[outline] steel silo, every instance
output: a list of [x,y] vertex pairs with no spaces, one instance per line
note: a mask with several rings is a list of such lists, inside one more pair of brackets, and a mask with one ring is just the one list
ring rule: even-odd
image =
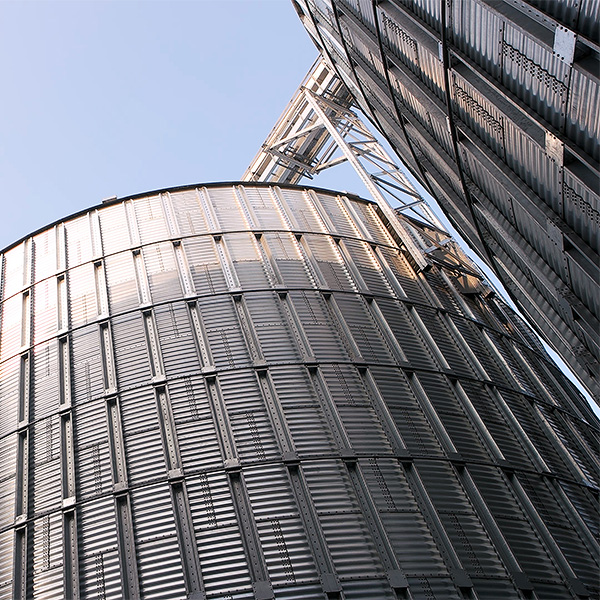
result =
[[548,359],[535,337],[513,312],[484,288],[465,284],[464,275],[439,267],[416,273],[372,201],[323,189],[244,183],[182,187],[108,201],[32,234],[3,251],[0,315],[0,598],[144,598],[249,599],[540,598],[586,597],[597,593],[597,545],[598,423],[583,399]]

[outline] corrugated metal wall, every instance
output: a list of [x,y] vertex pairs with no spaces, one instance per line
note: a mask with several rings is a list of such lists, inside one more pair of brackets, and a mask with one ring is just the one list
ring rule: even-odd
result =
[[[575,371],[594,396],[599,393],[600,346],[598,342],[600,282],[598,243],[600,112],[600,56],[593,32],[600,18],[598,1],[564,2],[461,0],[388,0],[369,3],[345,0],[321,2],[319,11],[312,0],[298,0],[309,20],[323,33],[323,53],[352,92],[358,105],[382,132],[417,179],[431,192],[461,234],[506,284],[510,293],[538,331]],[[496,233],[526,255],[533,256],[530,269],[522,269],[518,262],[507,266],[519,282],[516,287],[504,275],[505,269],[494,242],[486,233],[500,226],[483,215],[500,210],[512,226]],[[543,309],[548,293],[561,305],[550,317]],[[337,39],[335,53],[326,40]],[[551,289],[539,282],[553,280]]]
[[256,184],[177,189],[113,202],[61,222],[20,242],[3,253],[0,306],[0,599],[76,598],[102,600],[122,598],[271,599],[342,598],[347,599],[560,598],[597,593],[597,534],[598,424],[579,395],[543,355],[522,323],[500,301],[461,295],[452,275],[435,269],[416,275],[382,223],[372,203],[327,192]]

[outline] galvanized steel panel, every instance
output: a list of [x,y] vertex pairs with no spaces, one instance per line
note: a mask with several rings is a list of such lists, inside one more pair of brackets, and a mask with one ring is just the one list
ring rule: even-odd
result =
[[[30,281],[13,265],[10,273],[22,280],[2,302],[0,407],[2,411],[0,478],[1,521],[6,526],[0,537],[0,596],[22,581],[33,599],[59,597],[74,585],[80,598],[118,598],[134,589],[141,598],[177,598],[197,592],[199,598],[324,598],[336,588],[347,598],[390,599],[407,588],[413,597],[459,598],[456,580],[464,570],[479,598],[519,597],[506,561],[513,554],[540,594],[562,581],[555,550],[530,514],[533,509],[580,579],[594,592],[588,530],[592,530],[595,509],[576,473],[596,481],[592,449],[599,432],[581,420],[589,417],[579,397],[548,367],[527,329],[510,326],[510,310],[490,301],[467,299],[438,270],[416,275],[371,204],[357,198],[293,188],[222,186],[199,191],[195,188],[127,200],[121,214],[114,204],[98,207],[99,230],[90,213],[68,226],[82,249],[68,248],[73,265],[67,264],[68,312],[59,331],[57,282],[47,265],[43,281]],[[119,247],[103,225],[120,214],[130,225]],[[537,454],[558,479],[536,487]],[[523,489],[501,473],[501,455],[508,461]],[[31,566],[12,562],[14,539]],[[98,234],[112,248],[110,256],[96,254]],[[34,285],[33,302],[22,286]],[[560,405],[561,415],[546,409]]]
[[133,214],[129,213],[129,226],[133,236],[139,236],[139,241],[143,244],[154,242],[168,237],[168,233],[164,216],[164,213],[160,196],[148,196],[133,203],[134,209]]
[[102,235],[103,250],[106,255],[120,251],[129,246],[130,236],[125,206],[121,203],[105,206],[99,213],[99,218]]
[[584,71],[574,67],[571,72],[569,88],[569,97],[566,111],[565,132],[568,138],[575,142],[577,146],[583,149],[596,160],[600,160],[600,117],[597,110],[600,100],[600,83]]
[[521,128],[514,123],[505,121],[504,135],[506,162],[532,190],[550,206],[555,212],[560,210],[562,193],[559,176],[560,166],[548,156],[542,147],[522,132]]
[[390,80],[398,102],[405,106],[419,121],[427,130],[432,135],[431,119],[426,107],[421,104],[407,86],[403,82],[403,77],[394,70],[390,70]]
[[442,26],[441,17],[441,0],[400,0],[401,3],[405,5],[416,15],[435,30],[440,31]]
[[498,109],[458,73],[453,73],[453,91],[454,107],[461,119],[500,157],[504,159],[504,117]]
[[563,212],[565,220],[582,239],[596,252],[600,253],[600,196],[577,178],[567,167],[563,172]]
[[420,47],[419,52],[419,61],[421,69],[421,78],[430,90],[445,104],[446,100],[445,92],[446,86],[445,81],[443,64],[438,55],[434,54],[426,49]]
[[600,32],[600,21],[599,17],[600,13],[600,2],[597,0],[586,0],[579,5],[579,11],[577,23],[577,30],[592,39],[597,39]]
[[501,44],[503,33],[503,19],[478,0],[464,0],[452,2],[452,25],[455,45],[491,75],[496,78],[500,76],[502,62],[501,51]]
[[4,253],[2,285],[3,290],[2,298],[6,300],[29,283],[28,278],[28,273],[29,269],[26,258],[26,244],[23,242],[16,245]]
[[598,0],[565,0],[561,2],[548,2],[544,0],[528,0],[529,3],[537,7],[542,11],[550,15],[568,27],[592,40],[598,38],[599,30],[600,5]]
[[512,23],[506,22],[502,39],[503,65],[502,79],[504,85],[508,88],[556,128],[560,128],[564,118],[564,108],[566,104],[568,92],[568,79],[570,72],[570,68],[568,64],[543,45],[539,43]]
[[15,517],[14,510],[15,496],[16,490],[17,450],[13,434],[0,439],[0,451],[5,458],[3,462],[0,466],[0,504],[3,508],[0,512],[0,526],[3,530],[12,526]]
[[141,592],[144,598],[156,598],[160,600],[170,598],[179,598],[185,595],[182,568],[169,487],[165,484],[155,486],[148,486],[132,492],[132,510],[136,524],[138,567],[140,572]]

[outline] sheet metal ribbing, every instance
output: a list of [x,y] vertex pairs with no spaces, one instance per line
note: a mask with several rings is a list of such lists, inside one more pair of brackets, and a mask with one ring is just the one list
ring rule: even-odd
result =
[[580,396],[544,356],[523,324],[498,299],[464,295],[453,275],[435,268],[417,275],[381,221],[374,204],[352,196],[288,186],[216,184],[158,192],[104,204],[32,235],[3,253],[0,316],[0,496],[0,598],[282,598],[519,598],[523,594],[546,598],[595,594],[598,460],[598,424]]

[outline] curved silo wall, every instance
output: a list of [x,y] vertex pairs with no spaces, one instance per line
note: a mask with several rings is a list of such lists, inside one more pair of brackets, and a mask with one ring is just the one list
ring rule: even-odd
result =
[[34,234],[3,252],[0,324],[0,598],[211,598],[220,599],[369,598],[561,598],[596,593],[597,455],[598,424],[580,397],[547,360],[527,328],[498,300],[462,294],[454,275],[435,269],[416,275],[380,220],[375,205],[355,197],[297,187],[222,184],[152,193],[101,205]]

